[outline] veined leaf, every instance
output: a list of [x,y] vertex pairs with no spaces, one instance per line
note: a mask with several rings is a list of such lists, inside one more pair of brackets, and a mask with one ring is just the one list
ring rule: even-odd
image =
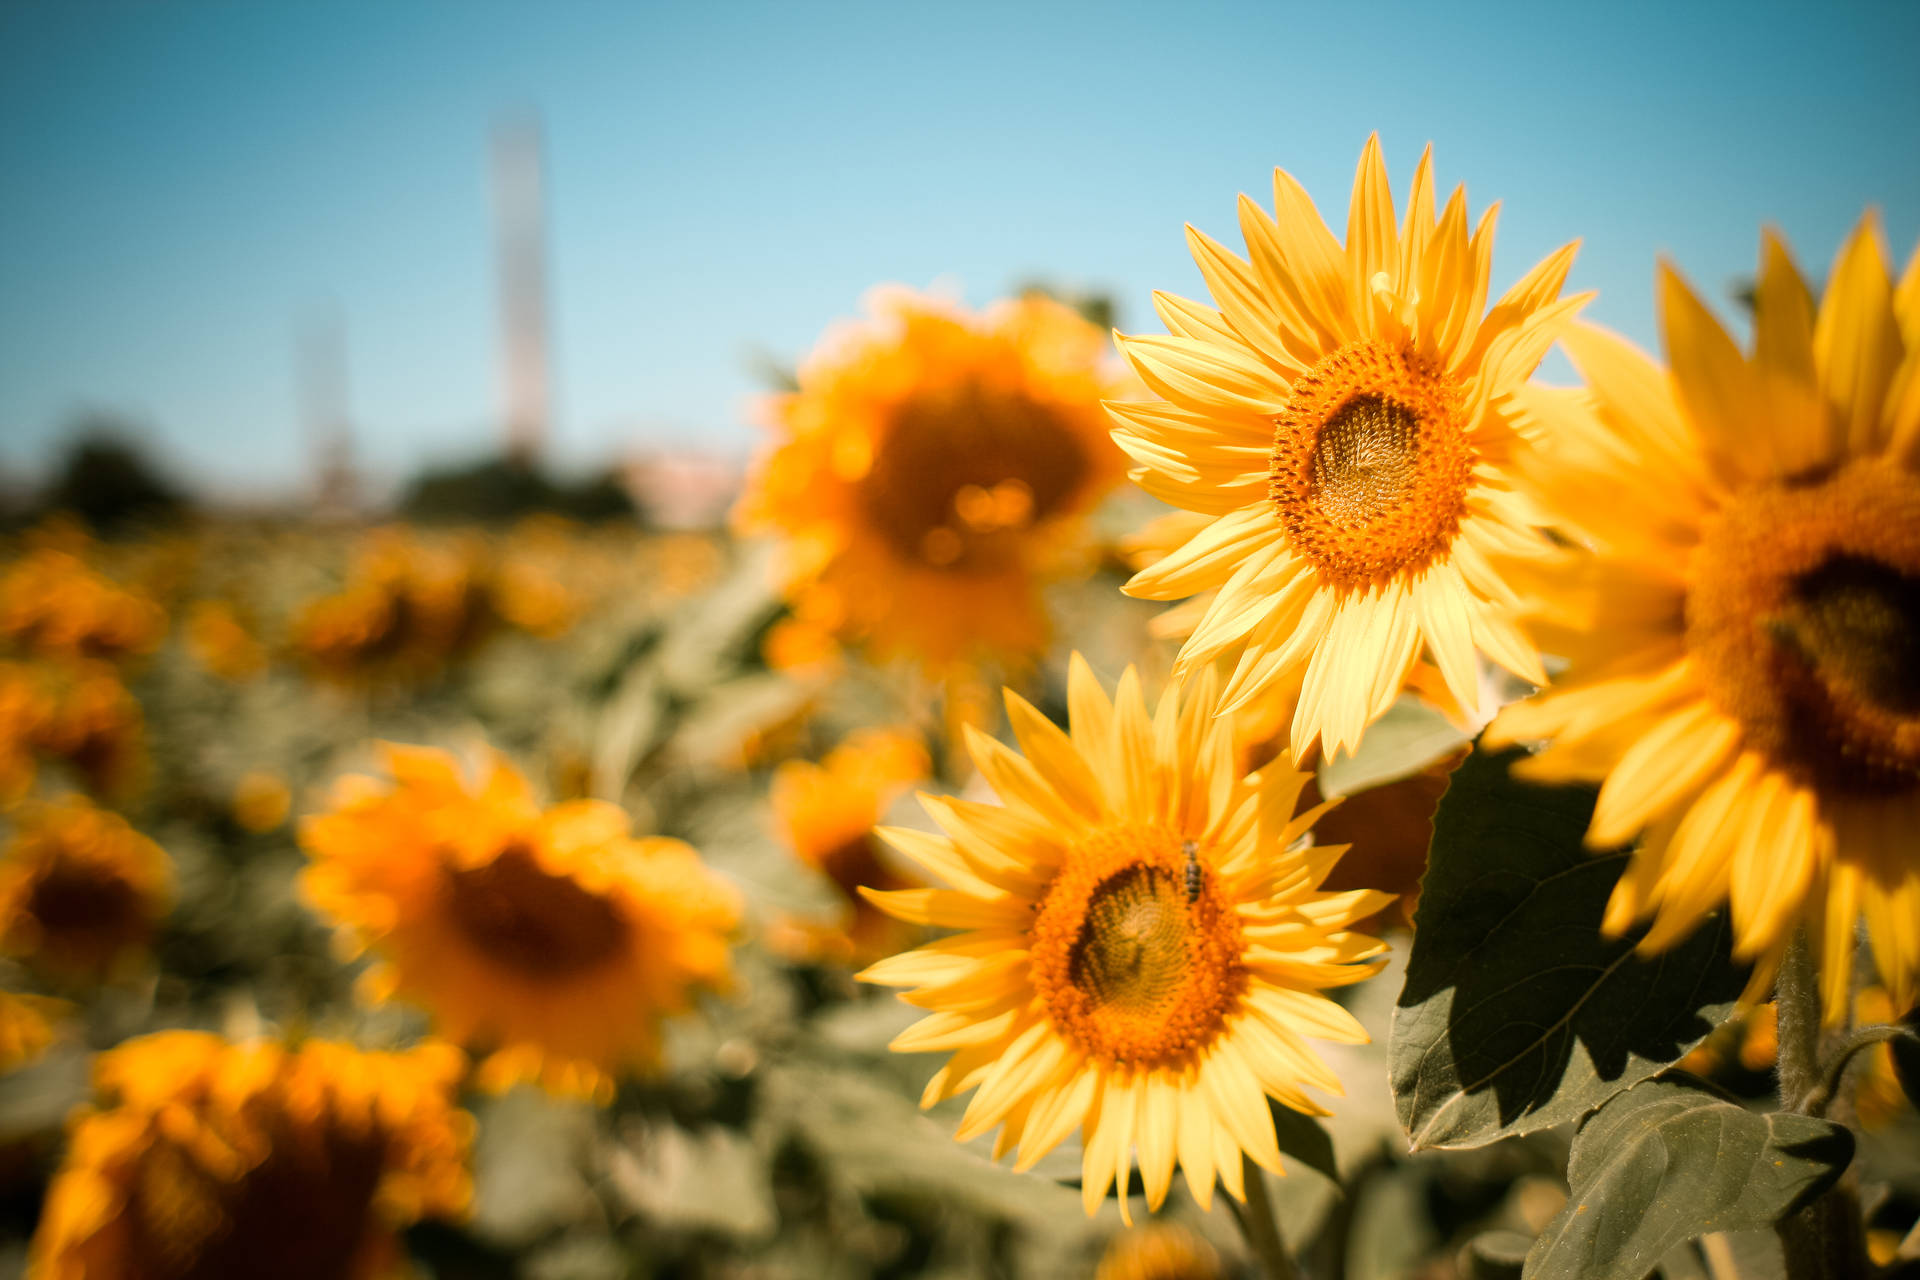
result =
[[1398,1115],[1415,1148],[1476,1146],[1578,1119],[1616,1094],[1677,1061],[1729,1014],[1746,976],[1730,959],[1730,930],[1724,911],[1713,914],[1686,940],[1662,954],[1635,955],[1639,931],[1608,939],[1599,932],[1605,904],[1629,857],[1626,851],[1595,855],[1581,845],[1595,798],[1591,789],[1535,787],[1509,777],[1510,756],[1475,753],[1455,774],[1439,808],[1404,986],[1394,1017],[1389,1062]]
[[1706,1233],[1766,1227],[1805,1206],[1835,1182],[1853,1156],[1853,1137],[1844,1126],[1792,1113],[1757,1114],[1692,1077],[1673,1075],[1642,1083],[1617,1096],[1581,1125],[1570,1154],[1568,1203],[1529,1250],[1525,1280],[1642,1280],[1673,1246]]

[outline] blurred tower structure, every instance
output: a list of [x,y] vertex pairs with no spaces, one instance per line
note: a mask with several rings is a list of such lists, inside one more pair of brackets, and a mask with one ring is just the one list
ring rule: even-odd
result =
[[492,173],[502,334],[502,393],[508,457],[525,465],[536,460],[549,429],[550,393],[548,358],[542,138],[538,119],[529,113],[498,122],[492,138]]
[[335,302],[316,307],[296,329],[296,357],[301,419],[310,459],[313,503],[318,515],[336,517],[352,513],[359,497],[352,457],[352,431],[348,399],[347,364],[342,313]]

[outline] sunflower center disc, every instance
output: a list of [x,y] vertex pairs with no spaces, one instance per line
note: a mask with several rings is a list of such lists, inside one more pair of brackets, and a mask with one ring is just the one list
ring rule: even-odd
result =
[[356,1135],[329,1121],[312,1130],[281,1121],[270,1128],[271,1142],[266,1157],[236,1180],[209,1171],[170,1138],[159,1138],[141,1157],[128,1202],[133,1254],[141,1263],[137,1275],[152,1280],[188,1280],[193,1277],[269,1274],[294,1280],[320,1280],[349,1274],[366,1241],[376,1187],[384,1164],[384,1143],[378,1130]]
[[552,875],[541,869],[527,850],[510,846],[489,864],[445,871],[448,905],[453,918],[483,952],[508,968],[543,978],[568,976],[591,968],[617,952],[628,929],[625,921],[612,904],[565,877]]
[[1089,461],[1075,437],[1053,409],[1016,392],[968,383],[922,392],[900,405],[857,492],[864,518],[896,555],[908,563],[958,573],[989,573],[1009,566],[1018,558],[1023,532],[1064,508],[1083,485]]
[[47,935],[78,945],[82,939],[91,939],[104,948],[140,941],[146,932],[141,895],[126,881],[101,869],[61,862],[33,883],[27,902],[27,911]]
[[1286,407],[1276,419],[1268,489],[1294,550],[1336,586],[1360,590],[1421,569],[1445,554],[1460,526],[1475,459],[1463,425],[1460,388],[1443,372],[1413,353],[1368,340],[1344,345],[1295,381]]
[[1129,826],[1102,830],[1084,840],[1071,853],[1038,906],[1031,944],[1033,982],[1058,1030],[1091,1055],[1113,1066],[1146,1068],[1181,1065],[1210,1043],[1246,988],[1240,925],[1202,851],[1195,854],[1200,870],[1189,878],[1182,840],[1158,828]]
[[1769,488],[1744,496],[1710,524],[1695,557],[1686,610],[1686,642],[1718,707],[1741,722],[1750,742],[1799,779],[1831,794],[1885,794],[1920,787],[1920,486],[1882,462],[1859,462],[1818,484]]

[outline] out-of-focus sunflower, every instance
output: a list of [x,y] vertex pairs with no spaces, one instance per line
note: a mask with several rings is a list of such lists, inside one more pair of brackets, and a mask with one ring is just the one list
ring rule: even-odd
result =
[[1462,708],[1479,706],[1476,651],[1536,684],[1544,679],[1536,651],[1511,616],[1520,603],[1490,558],[1540,545],[1527,509],[1503,478],[1519,438],[1507,407],[1585,296],[1558,299],[1575,246],[1551,254],[1483,314],[1493,241],[1492,209],[1469,235],[1464,189],[1457,188],[1436,221],[1429,152],[1420,159],[1403,225],[1398,226],[1377,136],[1368,140],[1357,173],[1343,248],[1293,176],[1276,169],[1274,216],[1243,195],[1239,209],[1250,262],[1191,228],[1188,241],[1219,309],[1156,293],[1168,335],[1117,339],[1139,375],[1165,402],[1113,404],[1116,442],[1135,460],[1134,481],[1175,507],[1210,518],[1180,546],[1128,582],[1129,594],[1169,600],[1216,592],[1180,652],[1179,674],[1224,656],[1237,660],[1221,708],[1232,711],[1276,688],[1301,687],[1290,736],[1295,752],[1350,750],[1401,690],[1424,652]]
[[1826,1018],[1838,1022],[1848,1011],[1857,924],[1864,917],[1880,978],[1901,1008],[1920,998],[1920,864],[1912,850],[1920,820],[1920,254],[1897,289],[1870,218],[1842,248],[1818,308],[1779,239],[1763,238],[1752,357],[1743,354],[1673,269],[1661,267],[1658,294],[1670,372],[1603,331],[1578,327],[1562,340],[1587,382],[1585,392],[1531,392],[1527,405],[1554,435],[1524,472],[1546,511],[1576,541],[1537,575],[1538,635],[1571,665],[1542,698],[1507,708],[1489,729],[1489,742],[1551,741],[1521,768],[1538,779],[1601,782],[1588,843],[1608,848],[1645,833],[1607,908],[1609,931],[1651,914],[1645,949],[1663,950],[1729,902],[1737,956],[1756,961],[1756,988],[1769,979],[1796,928],[1805,925],[1820,963]]
[[256,769],[244,773],[234,787],[229,806],[234,821],[245,830],[258,834],[274,830],[287,820],[291,806],[291,790],[285,778],[272,770]]
[[738,896],[683,843],[665,838],[631,838],[626,813],[605,802],[580,800],[540,809],[522,776],[497,755],[476,786],[468,783],[449,754],[435,750],[387,745],[383,752],[392,783],[355,775],[341,780],[330,812],[304,820],[300,838],[312,861],[299,880],[303,896],[336,926],[349,951],[369,949],[381,960],[363,979],[370,999],[397,997],[427,1007],[446,1038],[492,1051],[477,1078],[494,1090],[528,1078],[562,1093],[611,1097],[616,1071],[655,1064],[663,1017],[689,1009],[696,990],[722,988],[729,979],[728,935],[739,917]]
[[0,861],[0,949],[23,958],[50,977],[89,982],[119,975],[141,957],[172,900],[172,862],[158,845],[132,828],[122,817],[74,794],[49,804],[28,808],[14,815],[17,830]]
[[799,389],[772,402],[774,441],[759,459],[734,515],[741,530],[785,538],[784,589],[799,613],[869,645],[878,656],[909,655],[936,672],[985,659],[1021,663],[1040,653],[1048,632],[1038,585],[1064,569],[1078,547],[1081,518],[1118,481],[1124,461],[1108,442],[1100,402],[1127,386],[1108,360],[1105,337],[1062,304],[1035,295],[1002,302],[978,317],[930,296],[895,289],[871,297],[872,320],[832,331],[798,372]]
[[845,898],[852,919],[842,928],[800,931],[809,951],[866,962],[895,949],[905,941],[901,926],[858,893],[862,886],[885,890],[904,887],[907,882],[886,866],[875,843],[874,825],[905,788],[928,775],[929,758],[918,737],[902,731],[870,730],[857,734],[834,749],[821,762],[787,761],[775,771],[769,796],[780,835],[802,860],[825,874]]
[[1217,1251],[1203,1238],[1178,1223],[1155,1221],[1125,1230],[1110,1242],[1095,1272],[1094,1280],[1220,1280],[1224,1274]]
[[10,806],[29,793],[37,772],[36,757],[37,743],[54,710],[52,698],[27,665],[0,661],[0,806]]
[[153,600],[118,585],[94,571],[78,554],[54,547],[41,547],[19,558],[0,575],[0,640],[28,653],[49,657],[118,659],[152,651],[166,634],[166,613]]
[[373,1280],[405,1269],[397,1230],[423,1217],[461,1216],[472,1199],[467,1163],[474,1121],[452,1101],[465,1064],[460,1052],[440,1043],[395,1053],[362,1052],[343,1044],[311,1040],[294,1049],[265,1042],[239,1046],[199,1032],[165,1032],[129,1041],[95,1060],[95,1081],[102,1105],[75,1115],[69,1153],[51,1188],[31,1249],[29,1272],[39,1280],[85,1280],[105,1276],[184,1280],[189,1277],[270,1276],[293,1280]]
[[140,705],[111,665],[97,662],[35,664],[32,674],[50,698],[51,711],[40,723],[34,744],[42,756],[60,760],[95,794],[121,798],[138,788],[144,765],[145,719]]
[[317,673],[341,681],[390,678],[416,679],[431,675],[472,650],[492,629],[498,616],[484,543],[470,536],[442,542],[421,539],[400,528],[384,528],[367,535],[342,591],[309,601],[293,621],[290,639],[295,652]]
[[266,650],[233,603],[227,600],[208,599],[195,602],[188,611],[185,626],[185,638],[190,653],[201,666],[223,679],[237,682],[252,679],[265,669],[267,662]]
[[27,993],[17,993],[0,990],[0,1073],[10,1072],[39,1058],[57,1037],[59,1025],[72,1013],[72,1006],[64,1001]]
[[1316,847],[1303,839],[1326,805],[1293,817],[1306,776],[1283,758],[1244,778],[1233,769],[1230,726],[1216,715],[1218,680],[1204,668],[1183,697],[1170,686],[1151,718],[1130,668],[1111,703],[1077,654],[1069,673],[1070,736],[1011,693],[1006,707],[1025,757],[978,733],[969,734],[977,767],[1006,807],[922,796],[946,836],[884,828],[882,838],[951,887],[867,893],[896,918],[965,931],[868,968],[864,980],[911,988],[902,998],[932,1013],[893,1041],[896,1051],[954,1051],[924,1091],[924,1105],[976,1089],[957,1136],[965,1141],[1000,1125],[996,1156],[1019,1146],[1018,1168],[1029,1167],[1077,1127],[1084,1137],[1083,1194],[1089,1214],[1117,1181],[1123,1218],[1135,1146],[1149,1207],[1161,1205],[1177,1162],[1201,1206],[1210,1205],[1215,1174],[1235,1197],[1244,1197],[1242,1154],[1267,1170],[1281,1171],[1267,1097],[1310,1115],[1327,1112],[1304,1088],[1340,1093],[1341,1086],[1304,1037],[1362,1044],[1365,1030],[1323,991],[1376,973],[1385,945],[1347,927],[1388,901],[1379,891],[1318,892],[1344,847]]

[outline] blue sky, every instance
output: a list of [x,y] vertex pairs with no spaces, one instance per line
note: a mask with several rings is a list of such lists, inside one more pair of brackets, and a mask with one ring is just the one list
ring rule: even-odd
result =
[[1589,316],[1650,344],[1652,264],[1667,252],[1716,299],[1753,263],[1760,224],[1777,223],[1816,275],[1866,205],[1877,205],[1901,262],[1920,235],[1918,6],[1904,0],[1851,4],[1442,5],[638,4],[8,0],[0,6],[0,471],[34,472],[76,411],[104,408],[142,422],[182,474],[228,491],[286,489],[304,467],[293,352],[296,325],[328,303],[344,318],[360,458],[385,474],[486,448],[498,415],[486,142],[494,120],[519,107],[539,110],[547,139],[558,457],[574,464],[653,444],[751,447],[752,347],[793,358],[876,282],[950,280],[977,304],[1032,276],[1113,293],[1127,325],[1152,328],[1148,291],[1203,292],[1180,233],[1186,220],[1235,243],[1235,194],[1267,195],[1273,165],[1292,169],[1340,227],[1354,163],[1367,132],[1380,130],[1399,193],[1429,139],[1443,189],[1464,180],[1475,209],[1502,199],[1495,290],[1561,241],[1585,239],[1572,284],[1601,291]]

